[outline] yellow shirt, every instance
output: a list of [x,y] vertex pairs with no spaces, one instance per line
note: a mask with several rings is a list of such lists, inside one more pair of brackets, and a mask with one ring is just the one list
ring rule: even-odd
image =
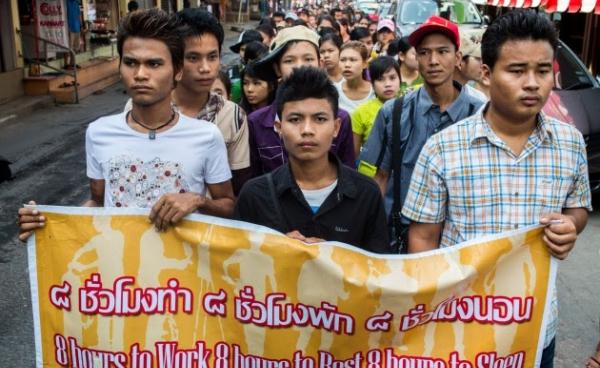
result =
[[375,97],[357,107],[352,114],[351,119],[352,129],[353,133],[362,137],[362,143],[366,142],[373,126],[374,121],[380,109],[383,105],[383,102],[379,98]]

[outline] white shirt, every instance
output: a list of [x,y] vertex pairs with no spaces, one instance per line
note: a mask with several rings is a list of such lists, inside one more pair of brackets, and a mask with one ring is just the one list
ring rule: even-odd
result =
[[180,114],[177,124],[166,131],[157,133],[155,140],[150,140],[148,134],[135,131],[126,123],[126,112],[101,118],[90,124],[86,133],[86,148],[87,176],[92,179],[105,180],[104,207],[151,207],[163,194],[191,192],[206,195],[206,185],[224,182],[231,179],[224,140],[218,128],[212,123],[195,120]]
[[359,100],[353,100],[347,97],[344,92],[342,86],[344,81],[334,85],[338,91],[339,95],[339,108],[343,109],[347,111],[350,116],[357,107],[371,99],[375,97],[374,91],[371,85],[368,95],[364,98]]
[[303,195],[305,199],[309,205],[314,214],[316,214],[321,206],[327,198],[333,191],[338,183],[337,178],[333,183],[323,188],[314,190],[301,189]]

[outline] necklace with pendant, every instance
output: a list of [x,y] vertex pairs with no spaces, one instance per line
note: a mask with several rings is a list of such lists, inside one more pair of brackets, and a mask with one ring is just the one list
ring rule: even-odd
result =
[[134,116],[132,111],[130,111],[130,115],[133,121],[137,124],[148,130],[148,137],[151,141],[156,139],[156,131],[161,129],[171,124],[174,119],[176,115],[176,114],[175,110],[172,110],[172,114],[168,121],[165,123],[155,128],[153,128],[149,127],[137,120]]

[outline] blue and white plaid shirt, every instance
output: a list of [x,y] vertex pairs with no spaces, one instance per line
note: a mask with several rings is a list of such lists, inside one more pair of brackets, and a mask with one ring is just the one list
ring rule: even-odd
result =
[[[591,211],[591,201],[585,145],[582,135],[575,127],[539,114],[536,128],[529,137],[522,152],[517,155],[497,136],[483,117],[487,104],[473,115],[431,137],[422,150],[414,170],[402,213],[407,218],[414,222],[427,223],[444,223],[440,247],[445,247],[486,235],[507,231],[538,223],[542,214],[553,212],[561,213],[563,208],[585,208]],[[546,338],[546,347],[555,335],[557,318],[556,297],[554,297]]]

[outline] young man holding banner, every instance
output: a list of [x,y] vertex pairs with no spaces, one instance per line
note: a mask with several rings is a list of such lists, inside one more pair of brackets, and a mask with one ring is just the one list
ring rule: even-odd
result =
[[[536,224],[546,226],[544,239],[551,255],[564,260],[574,246],[577,236],[585,227],[591,202],[585,145],[582,135],[576,128],[546,116],[541,111],[553,86],[552,64],[558,41],[554,27],[548,19],[531,11],[513,11],[499,18],[486,30],[482,40],[482,52],[484,76],[490,83],[490,101],[474,115],[444,130],[427,141],[416,164],[402,214],[412,221],[409,232],[409,251],[413,253],[453,245],[489,234],[498,233]],[[553,302],[549,315],[541,367],[552,367],[557,317],[556,290],[553,286]]]
[[[132,111],[101,118],[89,125],[86,135],[87,174],[90,179],[91,198],[83,205],[90,207],[132,207],[151,208],[150,219],[158,230],[163,230],[193,212],[198,211],[217,216],[230,217],[234,205],[226,147],[219,129],[214,124],[202,124],[177,112],[171,105],[171,94],[182,75],[184,44],[177,19],[161,10],[153,9],[129,13],[120,25],[117,45],[121,59],[120,70],[121,78],[132,100]],[[20,240],[26,240],[34,229],[44,226],[45,218],[33,208],[21,208],[19,212]],[[211,199],[206,196],[207,189]]]

